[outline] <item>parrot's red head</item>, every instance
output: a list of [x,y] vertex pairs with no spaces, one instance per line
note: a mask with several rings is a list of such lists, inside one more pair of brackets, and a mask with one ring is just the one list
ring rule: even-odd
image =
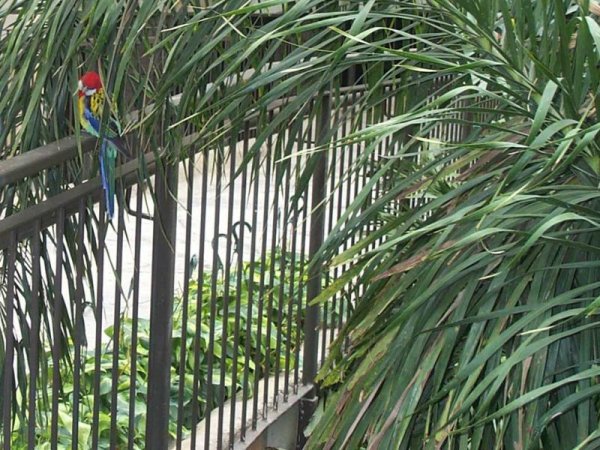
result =
[[93,71],[87,72],[80,78],[78,88],[78,93],[79,97],[88,96],[95,94],[98,90],[102,89],[102,83],[100,77],[98,73]]

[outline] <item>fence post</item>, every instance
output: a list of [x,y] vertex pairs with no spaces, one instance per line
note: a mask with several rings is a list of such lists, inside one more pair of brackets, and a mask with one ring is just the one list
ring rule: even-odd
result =
[[[322,268],[312,260],[322,245],[324,240],[325,218],[326,175],[327,165],[327,149],[316,153],[317,159],[312,179],[311,208],[311,217],[309,237],[309,268],[307,286],[307,305],[305,313],[304,331],[303,375],[302,380],[304,384],[313,382],[318,370],[318,345],[319,305],[309,305],[309,303],[321,293]],[[330,127],[331,106],[329,93],[322,91],[320,96],[322,100],[316,127],[316,143],[320,146],[325,145]]]
[[169,442],[168,423],[169,425],[171,347],[175,260],[177,201],[178,166],[176,162],[167,162],[158,160],[155,181],[155,190],[156,198],[154,218],[151,291],[149,359],[146,437],[146,450],[163,450],[168,448]]
[[[324,149],[316,154],[316,163],[312,179],[311,208],[311,217],[309,237],[309,266],[307,286],[307,303],[304,321],[304,341],[302,381],[304,385],[314,382],[318,369],[318,332],[320,305],[309,305],[321,292],[322,272],[322,265],[312,260],[322,245],[324,240],[325,220],[326,176],[327,169],[328,149]],[[321,91],[320,95],[321,103],[316,126],[316,144],[325,147],[329,139],[331,112],[331,100],[329,92]],[[303,448],[306,440],[303,432],[317,407],[318,403],[316,389],[314,389],[300,402],[299,421],[296,448]]]

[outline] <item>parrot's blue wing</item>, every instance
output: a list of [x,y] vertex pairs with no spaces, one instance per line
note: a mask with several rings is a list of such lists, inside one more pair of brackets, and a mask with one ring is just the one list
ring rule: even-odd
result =
[[[114,146],[121,154],[127,158],[130,157],[130,153],[127,148],[126,144],[123,138],[119,137],[119,135],[111,129],[109,128],[107,134],[106,132],[106,137]],[[94,132],[94,135],[98,137],[100,136],[100,122],[97,117],[93,114],[87,106],[84,109],[84,118],[88,121]],[[110,121],[115,123],[115,121]]]
[[97,136],[99,135],[100,127],[100,123],[98,119],[94,115],[86,106],[84,109],[84,116],[87,121],[88,121],[92,128],[97,134]]

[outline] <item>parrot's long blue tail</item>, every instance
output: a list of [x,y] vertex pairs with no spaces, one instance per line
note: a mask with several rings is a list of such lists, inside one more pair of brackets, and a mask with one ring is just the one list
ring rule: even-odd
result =
[[103,188],[105,196],[105,203],[106,209],[109,219],[112,219],[114,212],[115,184],[115,171],[117,151],[112,144],[108,140],[104,140],[101,145],[100,158],[100,171]]

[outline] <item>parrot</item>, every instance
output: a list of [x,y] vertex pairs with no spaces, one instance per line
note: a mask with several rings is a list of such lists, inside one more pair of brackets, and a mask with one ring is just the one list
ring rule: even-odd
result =
[[88,71],[81,76],[78,85],[78,109],[80,124],[84,131],[98,138],[102,139],[99,157],[101,179],[104,192],[106,209],[109,219],[113,219],[114,211],[115,183],[115,173],[116,159],[119,152],[127,157],[128,153],[125,149],[123,140],[120,136],[120,128],[117,121],[112,118],[107,129],[103,129],[101,134],[102,114],[105,101],[105,93],[101,79],[98,73],[93,71]]

